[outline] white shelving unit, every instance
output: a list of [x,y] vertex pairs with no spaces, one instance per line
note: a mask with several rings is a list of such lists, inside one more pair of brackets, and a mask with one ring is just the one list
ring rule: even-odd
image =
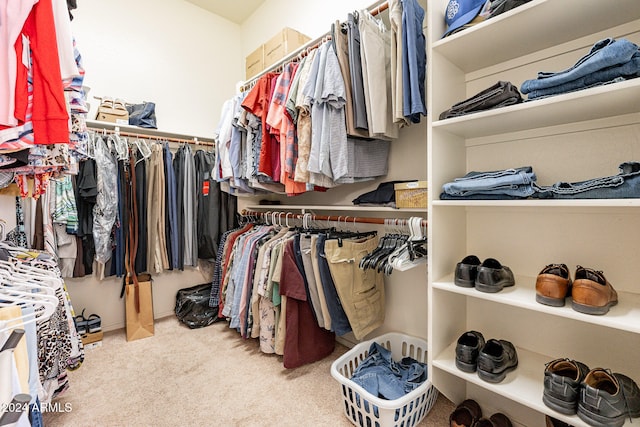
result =
[[[575,416],[563,416],[542,404],[544,363],[562,356],[586,363],[590,368],[603,367],[628,375],[640,383],[640,287],[638,281],[640,226],[640,199],[558,200],[439,200],[439,190],[443,184],[472,171],[486,171],[532,165],[539,185],[578,181],[617,174],[620,163],[640,160],[640,78],[440,121],[439,113],[499,81],[509,81],[519,88],[524,80],[535,78],[538,71],[559,71],[571,66],[599,40],[609,37],[640,43],[640,4],[635,0],[617,0],[614,4],[597,0],[536,0],[445,39],[440,38],[446,29],[444,14],[449,0],[433,0],[428,8],[428,130],[429,232],[428,307],[430,374],[436,388],[455,403],[471,397],[480,403],[484,413],[505,412],[515,425],[543,426],[545,413],[575,426],[587,426]],[[535,277],[549,263],[567,263],[573,277],[577,265],[602,270],[619,294],[619,304],[602,317],[575,312],[568,297],[566,307],[548,307],[535,302]],[[458,337],[467,330],[481,331],[485,337],[510,340],[518,350],[519,365],[502,383],[490,384],[455,368],[455,347]],[[453,285],[453,273],[456,263],[472,253],[482,260],[491,256],[513,269],[517,284],[493,295]]]

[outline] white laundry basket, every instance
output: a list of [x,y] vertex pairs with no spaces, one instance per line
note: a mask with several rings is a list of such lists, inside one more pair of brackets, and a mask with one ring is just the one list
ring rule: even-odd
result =
[[382,399],[369,393],[350,379],[357,367],[367,356],[372,343],[376,342],[392,352],[392,359],[398,361],[405,357],[411,357],[418,361],[426,364],[428,356],[427,349],[427,341],[399,333],[388,333],[358,344],[334,362],[331,367],[331,374],[341,385],[341,390],[344,402],[344,411],[346,416],[354,425],[364,427],[409,427],[416,426],[427,414],[432,408],[438,396],[438,392],[429,379],[414,390],[400,398],[392,400]]

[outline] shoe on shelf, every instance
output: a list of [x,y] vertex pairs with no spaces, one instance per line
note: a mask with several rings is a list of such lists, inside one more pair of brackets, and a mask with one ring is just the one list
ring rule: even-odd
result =
[[589,425],[599,427],[620,427],[624,425],[626,418],[633,418],[640,417],[640,390],[635,382],[625,375],[611,372],[602,368],[595,368],[588,373],[582,384],[577,414],[579,418]]
[[477,372],[480,379],[492,383],[498,383],[504,380],[508,372],[516,368],[518,364],[518,359],[516,350],[512,343],[505,340],[489,339],[479,353],[477,367]]
[[88,333],[93,333],[100,332],[101,330],[101,317],[96,314],[92,314],[86,319],[87,323],[87,327]]
[[504,287],[515,286],[515,281],[513,273],[509,267],[503,265],[497,260],[493,258],[486,258],[478,268],[477,278],[476,276],[475,286],[478,291],[490,293],[495,293],[501,291]]
[[544,373],[543,402],[546,406],[560,413],[567,415],[572,415],[576,414],[580,391],[581,384],[589,371],[589,367],[581,362],[564,358],[560,358],[547,363]]
[[485,346],[485,340],[481,332],[473,331],[467,331],[459,337],[456,346],[456,367],[464,372],[471,373],[475,372],[477,367],[477,360],[480,350]]
[[88,321],[84,316],[84,314],[85,310],[83,309],[80,315],[73,317],[73,319],[75,326],[77,334],[83,336],[81,335],[86,335],[88,332]]
[[477,275],[478,269],[481,263],[480,259],[474,255],[469,255],[463,258],[461,262],[457,263],[454,276],[454,284],[458,286],[469,288],[474,287]]
[[598,271],[578,265],[575,273],[572,291],[572,308],[576,311],[587,314],[598,315],[606,314],[610,308],[618,303],[618,298],[617,293],[610,283],[606,279],[602,271]]
[[565,306],[565,298],[570,295],[572,282],[567,264],[548,264],[538,275],[536,281],[536,301],[541,304],[558,307]]
[[127,111],[125,103],[122,99],[116,98],[113,102],[113,108],[115,109]]
[[473,427],[477,421],[482,417],[482,412],[478,403],[474,400],[470,399],[466,399],[456,407],[456,409],[449,416],[450,427]]
[[547,415],[546,417],[545,415],[545,421],[546,427],[574,427],[564,422],[551,417]]
[[512,427],[512,423],[507,416],[501,413],[494,413],[489,419],[485,418],[478,420],[474,427]]

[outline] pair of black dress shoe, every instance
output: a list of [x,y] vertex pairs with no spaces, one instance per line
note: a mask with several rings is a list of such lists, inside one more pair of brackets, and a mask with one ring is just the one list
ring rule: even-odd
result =
[[486,343],[482,333],[475,331],[467,331],[459,337],[456,347],[456,364],[457,368],[464,372],[470,373],[477,372],[478,376],[483,380],[492,383],[498,383],[504,380],[508,372],[516,368],[518,364],[518,358],[516,350],[511,342],[505,340],[489,339]]
[[474,399],[466,399],[458,405],[454,411],[450,414],[449,421],[450,427],[512,427],[512,424],[509,418],[503,413],[495,413],[490,416],[483,416],[480,405]]
[[457,263],[454,278],[454,283],[458,286],[470,288],[475,287],[478,291],[490,293],[495,293],[501,291],[504,287],[515,286],[515,281],[514,275],[510,268],[502,264],[494,258],[487,258],[481,263],[479,258],[474,255],[467,255],[461,262]]
[[590,369],[584,363],[566,358],[560,358],[549,362],[546,366],[544,374],[543,402],[548,407],[562,414],[571,415],[575,414],[587,424],[600,427],[619,427],[624,425],[626,418],[633,418],[640,417],[640,389],[633,379],[625,375],[601,368]]

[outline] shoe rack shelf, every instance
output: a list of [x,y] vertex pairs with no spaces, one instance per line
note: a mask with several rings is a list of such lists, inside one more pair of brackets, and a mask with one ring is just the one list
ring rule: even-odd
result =
[[571,306],[571,299],[567,298],[564,307],[554,307],[540,304],[535,301],[535,285],[536,277],[530,277],[515,275],[516,286],[506,288],[495,294],[481,292],[473,288],[467,288],[456,286],[453,282],[453,275],[449,275],[441,280],[434,281],[432,285],[434,289],[458,294],[473,298],[482,299],[551,315],[558,316],[583,322],[591,323],[609,328],[640,334],[640,295],[628,292],[618,292],[619,303],[610,309],[609,313],[603,316],[596,316],[584,314],[573,310]]
[[[441,40],[445,29],[444,16],[449,0],[433,0],[428,7],[428,120],[427,127],[429,202],[428,328],[431,381],[440,392],[457,404],[467,397],[480,402],[484,412],[504,411],[516,426],[543,426],[545,414],[577,426],[588,425],[574,416],[564,416],[543,405],[542,396],[545,363],[561,356],[581,361],[591,368],[602,367],[630,376],[640,384],[640,288],[637,283],[640,233],[640,199],[470,200],[439,200],[441,185],[472,171],[486,171],[532,165],[539,185],[546,186],[559,181],[572,182],[618,174],[619,163],[640,160],[640,79],[629,80],[445,120],[438,120],[439,113],[501,80],[509,81],[519,88],[524,80],[535,78],[538,71],[558,71],[570,67],[598,41],[607,37],[624,38],[640,45],[640,6],[636,0],[617,0],[614,7],[600,0],[536,0]],[[565,307],[547,307],[535,301],[535,279],[541,268],[550,263],[567,263],[573,277],[577,265],[601,270],[619,294],[619,303],[605,315],[597,316],[575,312],[568,297]],[[459,336],[470,329],[482,332],[485,337],[509,340],[518,348],[519,366],[501,383],[491,384],[455,368],[455,345]],[[510,267],[516,275],[516,285],[493,295],[453,285],[453,273],[456,263],[471,253],[482,260],[491,257]]]
[[[474,373],[466,373],[458,370],[455,364],[455,353],[456,343],[455,341],[433,360],[433,366],[462,378],[466,381],[487,389],[494,393],[516,401],[538,411],[543,412],[547,409],[544,405],[541,398],[543,391],[539,366],[552,361],[552,357],[536,353],[520,348],[516,348],[519,358],[516,376],[514,371],[508,373],[506,378],[500,384],[494,385],[485,382]],[[588,426],[576,416],[569,416],[558,414],[553,417],[568,423],[573,426]]]

